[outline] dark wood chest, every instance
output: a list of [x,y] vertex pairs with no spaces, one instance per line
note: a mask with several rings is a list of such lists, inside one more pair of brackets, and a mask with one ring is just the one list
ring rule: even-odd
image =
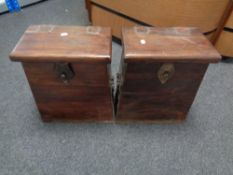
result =
[[[124,122],[129,121],[163,122],[180,121],[185,119],[188,111],[191,106],[209,64],[217,62],[221,59],[219,54],[204,35],[197,28],[168,28],[138,27],[124,28],[122,34],[123,52],[121,60],[120,71],[115,81],[113,81],[110,68],[111,60],[111,35],[110,28],[94,27],[82,27],[43,25],[36,25],[28,28],[10,55],[11,60],[22,62],[25,72],[43,121],[61,120],[66,121]],[[113,93],[112,87],[112,82],[116,82],[116,94]]]
[[130,28],[124,28],[122,36],[123,50],[121,69],[118,75],[118,100],[116,101],[117,111],[116,119],[119,121],[146,121],[150,122],[165,121],[179,121],[184,120],[189,109],[192,104],[201,82],[209,64],[210,63],[218,62],[221,58],[219,54],[204,35],[197,28],[162,28],[140,27],[134,27]]
[[111,78],[110,70],[111,58],[111,33],[109,28],[93,27],[80,27],[44,25],[38,25],[36,26],[30,26],[26,31],[10,55],[11,60],[22,62],[23,66],[39,110],[44,121],[58,120],[97,121],[111,121],[113,116],[111,89],[109,82]]

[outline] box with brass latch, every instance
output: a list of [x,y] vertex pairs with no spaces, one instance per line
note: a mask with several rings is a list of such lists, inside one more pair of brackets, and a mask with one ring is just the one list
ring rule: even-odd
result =
[[43,121],[61,120],[70,121],[111,121],[113,118],[111,88],[112,90],[110,69],[111,57],[111,35],[110,28],[94,27],[55,26],[53,25],[35,25],[28,28],[10,55],[11,60],[22,62],[23,66],[38,107],[42,117]]
[[134,27],[124,28],[122,33],[123,51],[121,70],[118,75],[118,93],[115,105],[117,109],[116,121],[122,122],[129,121],[167,122],[184,120],[189,109],[192,104],[200,84],[209,64],[218,62],[221,58],[220,54],[216,50],[204,35],[196,28],[173,27],[173,28]]

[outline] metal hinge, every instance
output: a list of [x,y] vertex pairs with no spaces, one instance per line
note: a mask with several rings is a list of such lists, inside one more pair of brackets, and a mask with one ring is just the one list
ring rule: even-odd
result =
[[108,63],[107,67],[109,79],[109,86],[112,88],[114,88],[114,79],[112,75],[111,69],[111,65],[109,64]]
[[121,87],[124,83],[125,75],[127,67],[127,64],[125,63],[120,65],[122,66],[121,67],[119,72],[117,73],[116,78],[116,83],[118,87]]

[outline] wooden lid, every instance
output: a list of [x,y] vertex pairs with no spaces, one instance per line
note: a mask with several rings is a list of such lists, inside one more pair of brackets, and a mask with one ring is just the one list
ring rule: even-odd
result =
[[124,27],[122,35],[124,47],[124,57],[126,62],[145,61],[171,62],[198,62],[202,63],[215,62],[219,61],[221,58],[220,54],[216,50],[205,36],[196,28],[174,27],[169,28],[157,27],[143,27],[139,26],[141,27],[125,28]]
[[90,61],[111,62],[111,33],[110,28],[94,27],[88,27],[66,26],[42,25],[35,25],[29,27],[25,32],[12,52],[11,51],[10,57],[12,60],[21,61],[43,61],[50,62],[63,61],[67,62],[84,61]]

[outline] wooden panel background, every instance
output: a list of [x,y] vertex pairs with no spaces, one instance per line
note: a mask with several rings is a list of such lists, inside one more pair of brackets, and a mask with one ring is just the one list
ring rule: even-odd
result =
[[224,56],[233,58],[233,12],[231,12],[231,14],[227,21],[225,26],[222,31],[219,38],[216,43],[216,45],[215,45],[219,52]]
[[92,11],[92,25],[103,26],[107,26],[111,27],[112,31],[112,35],[118,38],[121,38],[122,27],[128,26],[129,27],[140,25],[132,21],[126,19],[122,17],[109,12],[104,10],[99,7],[95,6],[93,6],[91,7]]
[[207,32],[212,30],[216,28],[218,23],[221,18],[224,11],[229,1],[229,0],[178,0],[147,0],[146,2],[142,0],[119,0],[115,1],[103,0],[93,0],[91,1],[97,3],[121,13],[131,17],[135,17],[137,19],[146,23],[161,26],[192,26],[199,27],[203,32]]
[[[121,39],[122,38],[121,34],[122,32],[122,28],[125,27],[141,26],[141,24],[139,24],[130,20],[117,15],[104,10],[99,7],[95,6],[92,6],[92,25],[96,26],[111,27],[112,31],[112,35],[116,37]],[[215,32],[211,32],[206,35],[206,36],[210,41],[213,36]],[[104,19],[103,17],[104,15]]]

